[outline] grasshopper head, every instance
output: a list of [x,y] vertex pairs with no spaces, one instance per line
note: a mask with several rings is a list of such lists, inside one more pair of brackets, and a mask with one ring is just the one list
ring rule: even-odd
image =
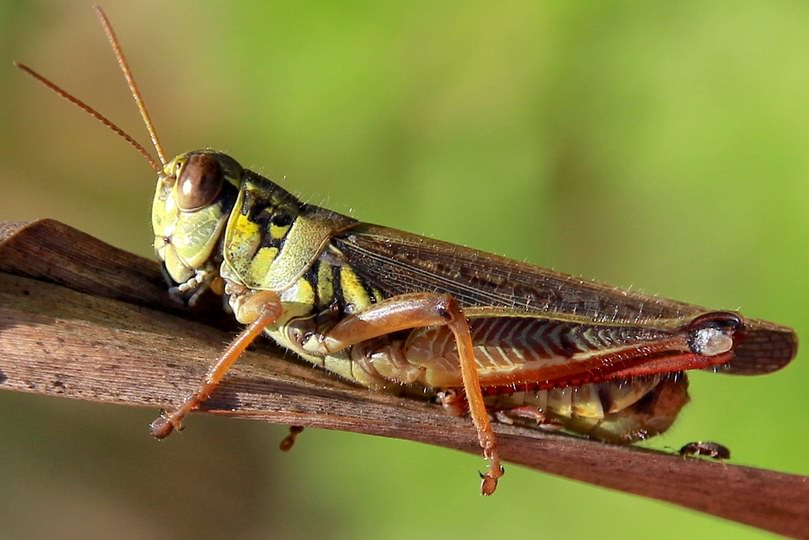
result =
[[158,175],[152,210],[152,224],[155,237],[154,244],[156,254],[164,264],[168,274],[175,283],[182,284],[195,276],[199,271],[212,269],[218,264],[216,247],[223,233],[228,216],[235,202],[242,180],[244,170],[232,157],[210,150],[197,150],[179,155],[167,163]]

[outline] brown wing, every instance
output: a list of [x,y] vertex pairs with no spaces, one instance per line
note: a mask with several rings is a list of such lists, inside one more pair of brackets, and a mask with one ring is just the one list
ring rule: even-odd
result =
[[[332,244],[354,271],[386,296],[420,292],[449,293],[465,307],[500,308],[523,313],[608,323],[654,324],[659,319],[689,319],[712,310],[699,306],[640,294],[600,284],[491,254],[379,226],[360,224],[333,237]],[[747,331],[744,341],[737,346],[735,359],[721,371],[739,374],[760,374],[777,370],[788,364],[797,352],[797,337],[792,329],[764,321],[745,319]]]

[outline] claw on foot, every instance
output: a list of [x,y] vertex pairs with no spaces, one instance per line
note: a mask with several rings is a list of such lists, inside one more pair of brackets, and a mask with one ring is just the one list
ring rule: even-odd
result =
[[498,483],[498,479],[504,475],[505,469],[501,466],[497,466],[497,473],[494,469],[495,467],[494,462],[485,474],[479,471],[478,473],[481,479],[481,484],[480,491],[482,496],[489,496],[493,494],[496,489]]
[[454,390],[449,390],[438,392],[437,397],[439,402],[445,410],[451,415],[460,417],[468,414],[468,405],[465,397]]
[[157,439],[163,439],[169,436],[175,430],[179,431],[182,430],[182,424],[178,421],[173,420],[170,415],[163,411],[162,410],[160,416],[153,421],[149,426],[150,434]]

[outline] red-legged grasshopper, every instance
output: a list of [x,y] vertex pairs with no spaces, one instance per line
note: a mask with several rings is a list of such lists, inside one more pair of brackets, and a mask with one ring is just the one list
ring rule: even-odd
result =
[[171,294],[191,303],[207,290],[223,296],[237,320],[247,326],[215,362],[202,386],[175,411],[161,416],[151,425],[154,436],[162,438],[181,427],[184,417],[207,400],[246,347],[263,333],[312,363],[349,380],[374,389],[412,391],[438,398],[452,411],[470,414],[489,467],[483,477],[482,494],[491,495],[503,473],[490,420],[531,422],[548,429],[560,428],[609,442],[628,443],[666,431],[688,399],[685,370],[706,369],[741,374],[769,373],[786,365],[796,354],[798,340],[791,329],[726,311],[718,311],[616,289],[497,256],[358,221],[326,209],[303,203],[272,181],[245,169],[229,156],[206,148],[166,159],[115,35],[101,9],[95,8],[151,136],[159,161],[106,118],[24,65],[22,69],[120,134],[147,159],[158,177],[152,212],[156,252],[172,282]]

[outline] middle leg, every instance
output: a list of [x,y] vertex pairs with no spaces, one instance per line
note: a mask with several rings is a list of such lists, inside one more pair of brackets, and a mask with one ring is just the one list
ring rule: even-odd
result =
[[314,337],[320,341],[316,346],[321,354],[335,353],[362,342],[403,330],[439,325],[448,327],[452,333],[457,347],[462,381],[468,403],[470,415],[477,431],[479,443],[489,464],[487,472],[482,475],[481,494],[490,496],[496,489],[498,478],[504,475],[497,449],[496,438],[491,426],[483,397],[477,370],[469,324],[457,302],[452,296],[444,294],[418,293],[389,298],[362,311],[344,318],[323,335]]

